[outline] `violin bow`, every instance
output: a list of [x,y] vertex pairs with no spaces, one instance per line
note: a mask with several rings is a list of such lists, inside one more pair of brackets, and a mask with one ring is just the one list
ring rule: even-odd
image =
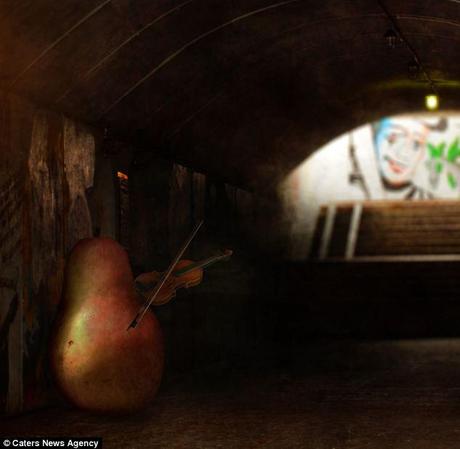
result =
[[146,301],[141,307],[133,320],[128,327],[127,330],[128,332],[130,328],[135,328],[140,322],[160,291],[163,286],[172,273],[175,267],[188,247],[202,225],[205,220],[201,220],[196,226],[185,243],[179,251],[167,270],[162,276],[156,285],[150,296]]

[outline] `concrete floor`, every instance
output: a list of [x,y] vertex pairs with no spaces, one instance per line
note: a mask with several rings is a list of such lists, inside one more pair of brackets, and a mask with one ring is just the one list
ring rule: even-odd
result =
[[229,371],[225,374],[190,375],[181,381],[164,386],[155,403],[147,411],[127,417],[113,417],[93,416],[76,410],[53,408],[0,422],[0,435],[75,436],[102,436],[104,448],[153,448],[186,449],[245,448],[386,449],[460,449],[460,340],[421,340],[395,342],[323,342],[298,350],[288,369],[257,369]]

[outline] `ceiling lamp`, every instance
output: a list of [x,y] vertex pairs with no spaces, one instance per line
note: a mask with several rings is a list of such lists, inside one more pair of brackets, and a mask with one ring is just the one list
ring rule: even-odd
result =
[[438,109],[439,107],[439,97],[435,94],[430,94],[425,96],[425,105],[428,110],[433,111]]
[[414,60],[411,60],[408,64],[408,73],[409,79],[414,80],[418,78],[419,74],[421,69],[419,64]]
[[396,33],[393,28],[391,28],[385,33],[384,37],[386,41],[387,45],[390,49],[394,49],[396,47],[397,43],[398,37]]

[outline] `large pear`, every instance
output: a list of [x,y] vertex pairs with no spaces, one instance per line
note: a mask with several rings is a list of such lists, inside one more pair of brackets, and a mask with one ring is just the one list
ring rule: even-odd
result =
[[79,241],[72,250],[66,267],[65,282],[62,301],[54,326],[54,334],[51,340],[50,357],[55,380],[62,393],[76,406],[98,412],[127,412],[141,408],[152,401],[160,384],[164,362],[163,340],[159,322],[150,310],[135,329],[126,330],[140,308],[140,301],[135,291],[133,277],[126,251],[115,241],[108,238],[92,238]]

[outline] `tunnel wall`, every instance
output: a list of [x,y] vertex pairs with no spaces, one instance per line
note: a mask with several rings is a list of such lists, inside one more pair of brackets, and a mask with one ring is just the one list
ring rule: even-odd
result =
[[[147,154],[125,143],[113,140],[101,132],[40,108],[15,96],[3,95],[0,110],[0,211],[1,215],[0,332],[0,410],[9,413],[33,409],[59,400],[48,369],[47,350],[49,337],[62,292],[65,261],[73,245],[81,238],[100,235],[118,239],[128,252],[135,275],[147,270],[164,270],[196,222],[203,218],[206,223],[186,256],[193,259],[206,258],[226,248],[235,250],[230,262],[218,264],[206,271],[202,284],[193,289],[178,292],[176,299],[157,311],[165,336],[167,351],[166,383],[180,373],[209,366],[222,366],[237,360],[250,359],[256,349],[268,348],[263,343],[274,317],[266,309],[273,296],[274,280],[265,274],[264,262],[255,254],[275,254],[279,242],[276,219],[277,203],[156,156],[154,151]],[[117,171],[129,177],[123,193]]]
[[185,255],[185,259],[200,260],[221,253],[225,248],[235,251],[229,261],[217,264],[205,270],[203,282],[195,288],[178,290],[176,298],[166,305],[155,309],[165,334],[166,350],[166,367],[165,382],[187,372],[213,368],[218,370],[247,362],[253,358],[269,356],[267,340],[272,338],[276,312],[269,307],[274,300],[276,279],[270,275],[269,261],[275,256],[280,240],[277,230],[278,203],[233,186],[212,177],[160,158],[136,152],[129,168],[130,221],[129,253],[135,274],[151,270],[160,271],[165,269],[199,220],[204,220],[204,224]]

